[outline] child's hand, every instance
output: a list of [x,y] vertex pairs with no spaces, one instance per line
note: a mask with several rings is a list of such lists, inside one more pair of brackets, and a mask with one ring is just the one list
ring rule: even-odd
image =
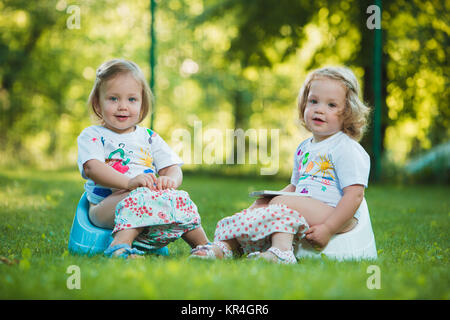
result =
[[327,226],[326,224],[319,224],[311,227],[305,232],[306,238],[311,244],[315,249],[320,250],[324,248],[328,243],[332,235],[331,231],[330,230]]
[[177,187],[176,182],[172,177],[168,176],[159,176],[156,180],[156,188],[157,190],[161,190],[173,188],[174,189]]
[[155,185],[157,179],[156,179],[155,175],[151,173],[146,173],[148,174],[141,174],[129,180],[128,186],[128,190],[133,190],[139,187],[146,187],[150,189],[151,190],[156,190]]

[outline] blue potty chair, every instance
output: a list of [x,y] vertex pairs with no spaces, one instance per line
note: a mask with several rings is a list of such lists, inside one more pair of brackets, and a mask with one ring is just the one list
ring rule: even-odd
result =
[[[102,253],[105,251],[113,240],[112,234],[112,230],[97,227],[92,224],[89,219],[89,203],[84,192],[77,207],[70,234],[68,247],[69,251],[74,254],[91,255]],[[134,242],[132,247],[154,254],[166,256],[169,254],[168,247],[158,248],[153,248],[145,247],[138,242]]]

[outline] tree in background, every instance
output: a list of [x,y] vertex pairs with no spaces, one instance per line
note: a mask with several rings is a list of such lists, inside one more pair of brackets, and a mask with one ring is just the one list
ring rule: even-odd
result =
[[[308,1],[167,0],[158,2],[156,33],[158,44],[155,94],[157,103],[155,129],[169,140],[175,128],[186,128],[192,131],[195,121],[201,120],[204,126],[221,130],[232,128],[281,128],[280,159],[287,159],[285,167],[290,167],[292,147],[300,140],[295,108],[296,95],[308,70],[328,64],[345,64],[352,68],[363,85],[365,100],[372,101],[371,82],[373,31],[366,27],[368,1],[345,0],[339,1],[324,0]],[[81,13],[80,29],[69,29],[67,25],[70,4],[64,0],[35,1],[15,0],[0,0],[0,140],[2,147],[0,160],[22,161],[47,165],[52,162],[62,164],[73,163],[76,156],[76,137],[83,128],[91,123],[86,101],[95,77],[95,68],[105,60],[117,57],[135,60],[148,75],[150,14],[148,2],[109,0],[81,2],[78,6]],[[382,29],[383,33],[383,95],[386,106],[383,115],[383,132],[387,158],[401,164],[409,157],[449,139],[448,79],[444,76],[449,73],[447,60],[449,28],[446,22],[448,6],[443,0],[424,1],[383,1]],[[363,142],[370,151],[370,132]]]
[[[447,55],[449,39],[449,28],[445,21],[448,20],[448,2],[436,0],[434,1],[384,1],[382,11],[383,49],[383,77],[382,94],[387,105],[382,114],[382,135],[384,139],[384,146],[388,146],[390,152],[397,160],[405,161],[408,156],[418,153],[450,138],[449,122],[447,79],[448,70]],[[198,20],[201,23],[212,19],[219,20],[228,15],[235,15],[237,32],[231,43],[227,57],[232,61],[240,61],[243,66],[253,66],[270,68],[276,63],[298,54],[302,47],[318,45],[314,48],[314,53],[306,66],[307,70],[328,64],[345,64],[353,68],[362,79],[365,100],[372,104],[374,99],[372,86],[373,62],[373,30],[369,30],[366,25],[369,15],[366,10],[374,2],[369,0],[317,1],[262,0],[251,1],[227,0],[219,2],[209,1],[209,7]],[[363,141],[367,149],[371,150],[370,130]],[[318,28],[308,28],[312,22]]]
[[[120,1],[111,0],[106,3],[90,1],[75,6],[79,11],[79,25],[72,26],[70,5],[64,0],[37,1],[15,0],[1,0],[0,5],[0,108],[1,112],[0,125],[0,141],[2,145],[2,161],[19,162],[48,165],[52,162],[58,164],[67,163],[69,153],[72,162],[76,153],[75,140],[81,129],[90,123],[86,101],[95,77],[95,68],[104,61],[116,57],[132,58],[145,67],[147,59],[148,37],[148,16],[139,13],[147,11],[145,6],[121,7]],[[136,32],[129,33],[134,27]]]

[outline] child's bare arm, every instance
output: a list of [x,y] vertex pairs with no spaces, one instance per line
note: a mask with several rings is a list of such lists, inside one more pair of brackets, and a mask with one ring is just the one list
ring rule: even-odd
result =
[[308,239],[321,247],[325,247],[332,235],[338,233],[343,227],[354,215],[363,200],[364,194],[364,186],[360,185],[352,185],[343,189],[344,195],[327,219],[321,224],[313,226],[305,232],[307,241]]
[[119,189],[128,189],[129,178],[113,169],[113,168],[98,160],[93,159],[85,162],[83,166],[84,171],[87,177],[94,181],[94,182],[103,186],[108,187]]
[[157,180],[156,179],[156,183],[158,190],[161,190],[171,188],[177,188],[181,185],[183,176],[182,175],[182,171],[179,165],[171,165],[173,166],[169,166],[162,169],[158,172],[159,176]]
[[332,215],[328,217],[324,224],[328,227],[333,234],[334,234],[341,230],[344,225],[348,220],[352,218],[359,207],[364,197],[364,186],[360,185],[352,185],[343,189],[344,194],[343,196],[337,205]]
[[152,174],[142,174],[137,176],[133,178],[130,178],[118,172],[111,167],[102,162],[98,160],[93,159],[85,162],[83,166],[84,171],[87,177],[94,181],[94,182],[103,186],[118,189],[128,190],[132,190],[139,187],[147,187],[154,190],[153,184],[157,178]]

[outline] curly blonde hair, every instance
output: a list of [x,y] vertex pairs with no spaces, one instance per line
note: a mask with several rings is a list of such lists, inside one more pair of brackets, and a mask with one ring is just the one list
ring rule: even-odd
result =
[[99,93],[101,86],[111,79],[120,74],[128,73],[132,74],[136,81],[142,85],[142,102],[140,114],[138,122],[140,123],[147,115],[151,108],[152,107],[153,95],[141,70],[138,65],[131,61],[120,59],[114,59],[103,63],[96,71],[96,80],[89,96],[88,103],[99,120],[102,120],[102,116],[98,109],[99,105]]
[[299,119],[304,127],[309,130],[305,123],[304,114],[312,81],[325,78],[339,81],[346,89],[346,105],[342,114],[343,124],[342,131],[358,142],[362,137],[367,127],[368,117],[371,109],[359,98],[360,94],[360,86],[354,74],[349,68],[343,67],[324,67],[313,71],[308,75],[299,93],[298,100]]

